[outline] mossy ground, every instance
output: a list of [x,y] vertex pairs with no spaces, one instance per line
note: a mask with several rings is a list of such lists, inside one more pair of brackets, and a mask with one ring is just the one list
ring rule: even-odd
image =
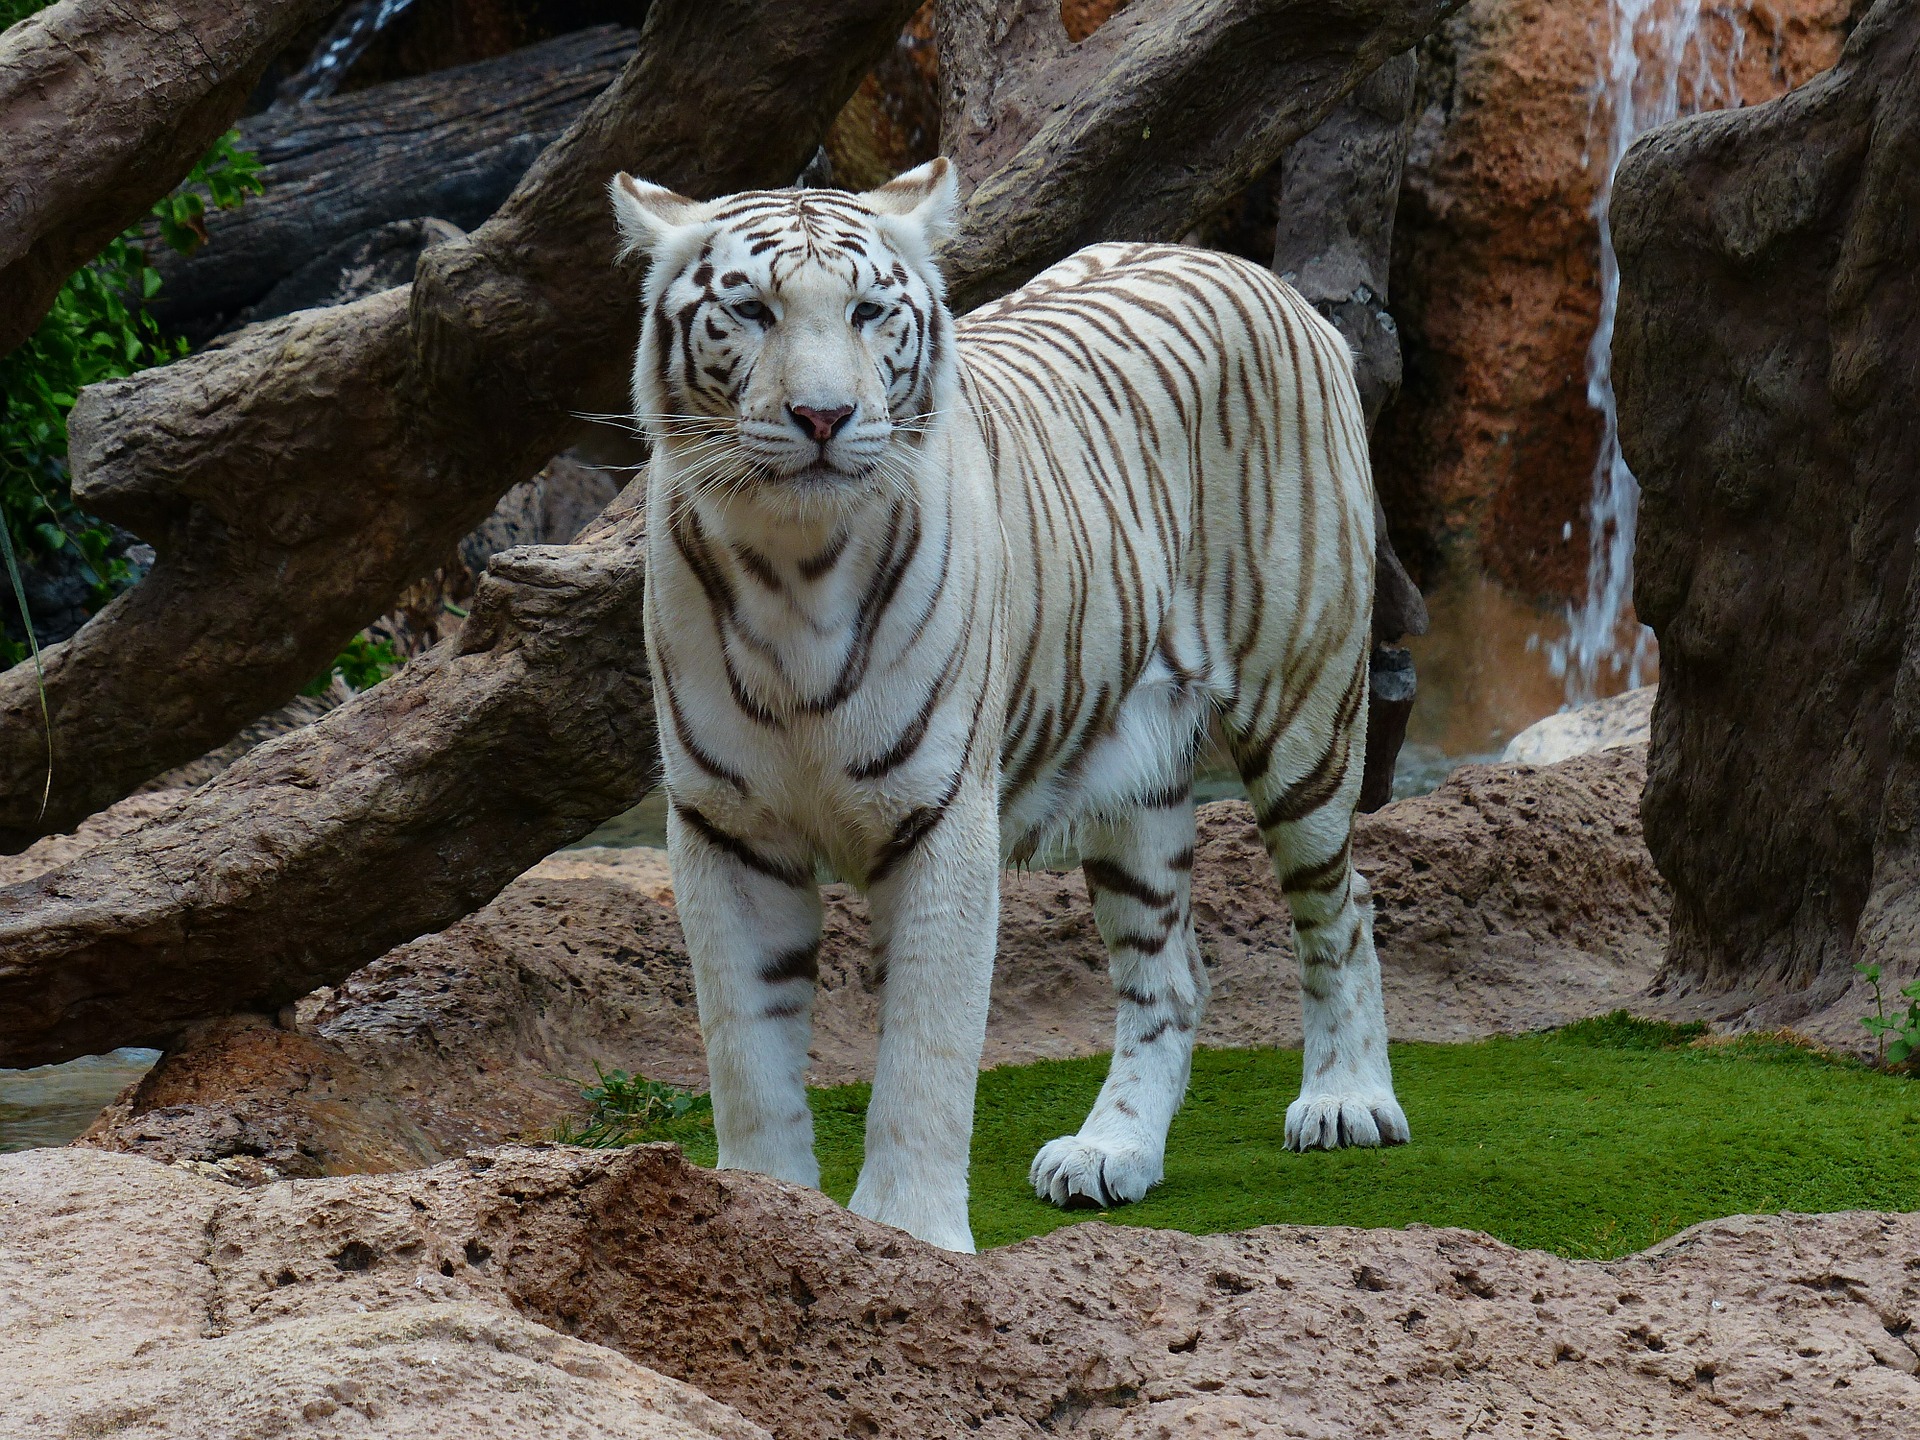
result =
[[[1088,1218],[1206,1233],[1277,1223],[1364,1226],[1467,1226],[1520,1245],[1596,1260],[1635,1252],[1699,1220],[1746,1212],[1920,1209],[1920,1082],[1777,1040],[1703,1041],[1697,1028],[1654,1025],[1615,1015],[1550,1033],[1463,1044],[1400,1044],[1392,1052],[1396,1082],[1415,1140],[1397,1149],[1292,1154],[1282,1146],[1284,1109],[1300,1083],[1297,1051],[1203,1051],[1196,1055],[1190,1094],[1171,1131],[1166,1181],[1139,1204],[1107,1212],[1058,1210],[1036,1199],[1026,1184],[1027,1165],[1040,1143],[1076,1128],[1104,1078],[1105,1057],[1003,1068],[981,1075],[973,1150],[972,1217],[977,1243],[994,1247]],[[825,1190],[844,1204],[858,1175],[867,1087],[855,1085],[812,1092]],[[677,1140],[698,1164],[715,1160],[710,1118],[698,1112],[650,1129],[640,1138]]]

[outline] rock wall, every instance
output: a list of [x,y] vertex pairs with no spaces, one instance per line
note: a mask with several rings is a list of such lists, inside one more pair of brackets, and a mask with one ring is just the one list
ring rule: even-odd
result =
[[[1405,356],[1404,391],[1375,434],[1376,474],[1401,556],[1429,579],[1447,559],[1483,569],[1526,595],[1574,596],[1584,584],[1587,549],[1584,515],[1599,438],[1599,419],[1586,400],[1586,352],[1599,314],[1598,231],[1590,209],[1603,173],[1604,144],[1593,154],[1595,81],[1607,31],[1607,0],[1472,0],[1423,45],[1417,125],[1405,172],[1395,236],[1391,289]],[[1834,63],[1854,0],[1759,0],[1736,7],[1746,34],[1736,82],[1744,102],[1768,100]]]
[[1846,990],[1852,960],[1878,960],[1904,975],[1920,963],[1920,590],[1914,563],[1920,496],[1920,5],[1880,0],[1858,27],[1837,69],[1771,106],[1679,123],[1642,141],[1621,173],[1616,210],[1624,295],[1615,353],[1628,458],[1644,487],[1635,603],[1661,639],[1662,671],[1644,813],[1649,846],[1677,892],[1668,984],[1788,992],[1772,1013],[1785,1020]]

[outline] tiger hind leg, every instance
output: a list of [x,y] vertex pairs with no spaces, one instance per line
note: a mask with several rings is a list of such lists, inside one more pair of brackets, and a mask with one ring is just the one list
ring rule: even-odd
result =
[[1285,1142],[1294,1150],[1405,1143],[1411,1133],[1393,1088],[1369,887],[1352,865],[1353,815],[1361,778],[1360,761],[1364,732],[1366,668],[1363,662],[1334,714],[1330,734],[1297,722],[1271,744],[1249,748],[1243,739],[1233,746],[1278,883],[1291,912],[1302,994],[1303,1074],[1301,1093],[1286,1111]]
[[1040,1198],[1065,1206],[1090,1204],[1102,1208],[1139,1199],[1163,1177],[1166,1134],[1187,1087],[1195,1031],[1205,1008],[1209,984],[1194,935],[1189,895],[1194,843],[1194,811],[1190,779],[1115,816],[1082,826],[1079,848],[1097,925],[1107,949],[1118,1003],[1114,1054],[1100,1094],[1078,1133],[1048,1142],[1033,1160],[1029,1178]]

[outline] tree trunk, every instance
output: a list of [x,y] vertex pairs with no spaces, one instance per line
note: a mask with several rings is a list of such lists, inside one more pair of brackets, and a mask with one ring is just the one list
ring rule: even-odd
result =
[[1094,241],[1173,239],[1216,210],[1315,126],[1368,75],[1426,34],[1462,0],[1360,0],[1337,7],[1311,0],[1137,0],[1077,44],[1069,40],[1054,0],[949,0],[939,8],[944,147],[975,185],[965,224],[949,253],[955,309],[965,310],[1016,287],[1053,260]]
[[0,356],[31,336],[67,278],[178,184],[238,115],[259,74],[301,27],[325,14],[338,0],[64,0],[0,34],[0,253]]
[[1782,1024],[1841,995],[1857,960],[1912,971],[1920,950],[1920,569],[1913,563],[1920,512],[1920,102],[1920,8],[1905,0],[1880,0],[1854,32],[1836,69],[1770,104],[1682,121],[1639,141],[1622,167],[1612,209],[1623,283],[1614,358],[1625,456],[1643,485],[1634,604],[1661,640],[1661,673],[1643,812],[1649,848],[1676,892],[1665,988],[1741,989],[1781,997],[1756,1014]]
[[[1355,358],[1355,374],[1369,431],[1401,387],[1401,351],[1396,327],[1387,311],[1389,258],[1402,169],[1411,136],[1416,60],[1411,50],[1382,65],[1313,130],[1290,148],[1280,166],[1280,187],[1273,268],[1340,330]],[[1397,759],[1417,693],[1412,655],[1397,643],[1406,634],[1426,634],[1428,619],[1424,599],[1394,552],[1384,509],[1375,497],[1376,577],[1364,776],[1359,805],[1363,812],[1374,812],[1390,801]]]

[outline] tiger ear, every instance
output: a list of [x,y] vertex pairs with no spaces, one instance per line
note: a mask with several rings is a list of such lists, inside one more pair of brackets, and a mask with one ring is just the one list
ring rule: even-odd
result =
[[705,218],[706,205],[661,186],[636,179],[625,172],[619,172],[608,185],[616,221],[625,243],[625,253],[652,254],[661,248],[676,232]]
[[901,218],[917,224],[930,242],[938,243],[952,232],[957,215],[959,198],[957,170],[946,157],[940,156],[897,177],[880,188],[865,193],[861,198],[864,204],[876,214]]

